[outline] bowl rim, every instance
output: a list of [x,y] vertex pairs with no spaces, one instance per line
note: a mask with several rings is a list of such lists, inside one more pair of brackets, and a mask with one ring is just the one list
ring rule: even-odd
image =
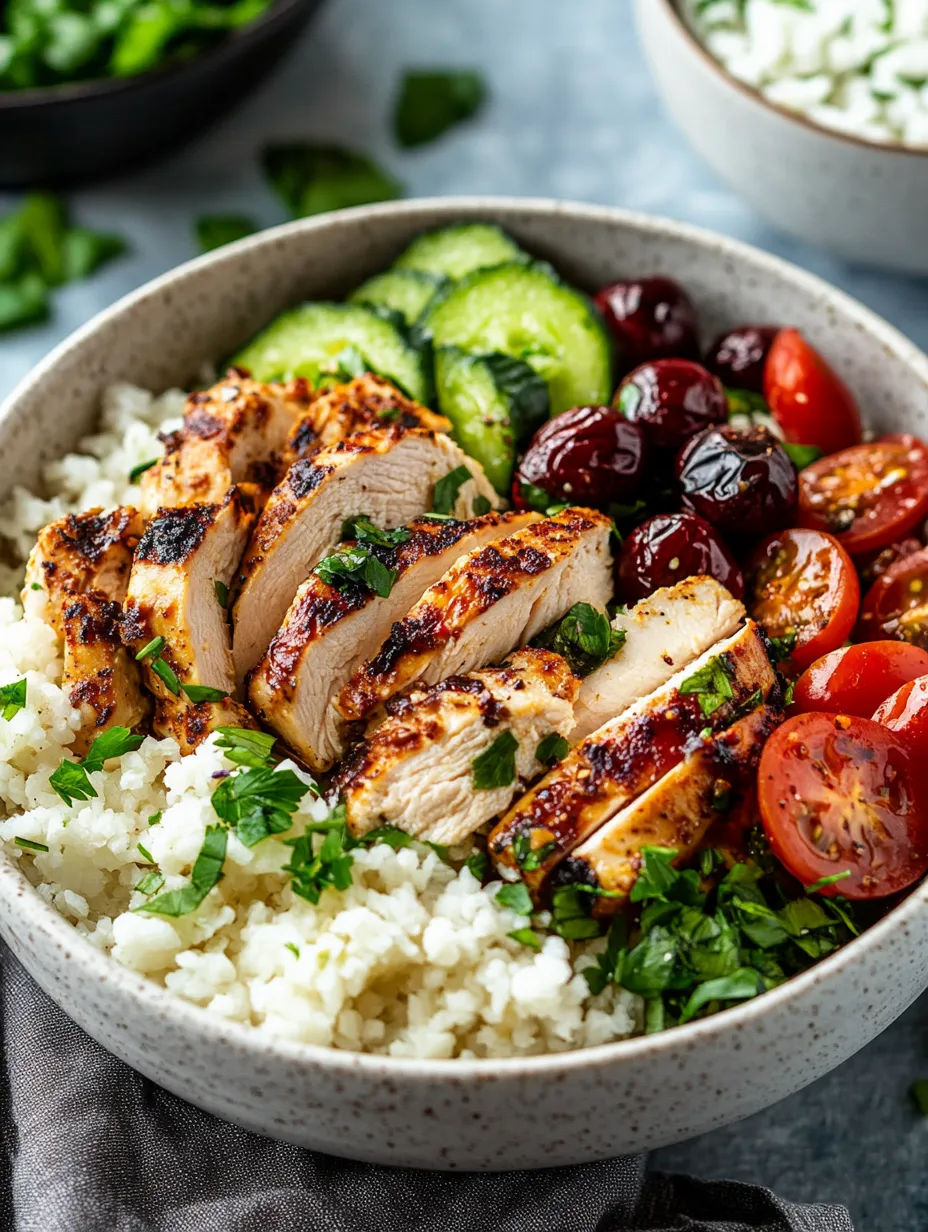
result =
[[788,108],[769,99],[758,89],[747,84],[736,77],[710,52],[687,22],[680,10],[680,0],[658,0],[687,42],[711,71],[729,86],[745,97],[802,129],[869,151],[879,151],[921,159],[928,159],[928,146],[922,147],[908,145],[898,140],[879,141],[828,127],[808,117],[805,113]]
[[[136,1005],[206,1042],[235,1048],[257,1057],[271,1055],[283,1063],[383,1078],[508,1080],[648,1060],[715,1036],[752,1027],[760,1018],[846,971],[868,950],[876,949],[928,907],[928,880],[923,881],[871,928],[813,967],[760,996],[700,1020],[652,1034],[559,1052],[517,1057],[461,1059],[416,1058],[354,1052],[269,1035],[252,1026],[217,1017],[99,950],[39,894],[14,858],[0,850],[0,899],[10,934],[23,933],[33,942],[37,933],[61,949],[86,977],[134,1000]],[[0,405],[0,420],[8,417],[23,398],[99,330],[126,313],[157,298],[183,280],[208,267],[234,266],[242,253],[275,244],[281,238],[403,217],[413,223],[421,214],[432,227],[463,218],[495,217],[510,210],[525,217],[567,216],[578,225],[610,223],[715,250],[716,256],[786,281],[820,299],[824,297],[893,352],[928,385],[928,357],[893,326],[852,297],[817,276],[753,246],[691,224],[611,207],[542,198],[462,196],[418,199],[357,207],[274,227],[183,263],[134,290],[72,333],[27,374]]]
[[0,117],[18,110],[95,101],[115,95],[140,92],[188,74],[198,66],[220,64],[225,60],[233,58],[243,44],[251,41],[269,28],[282,24],[294,11],[309,5],[312,0],[272,0],[267,9],[246,25],[230,31],[213,46],[188,59],[173,62],[127,77],[106,77],[17,90],[0,90]]

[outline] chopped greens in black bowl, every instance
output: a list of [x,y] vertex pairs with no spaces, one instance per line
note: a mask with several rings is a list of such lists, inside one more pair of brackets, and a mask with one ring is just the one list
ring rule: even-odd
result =
[[96,179],[174,151],[249,94],[294,42],[294,37],[322,0],[0,0],[0,187],[52,187]]

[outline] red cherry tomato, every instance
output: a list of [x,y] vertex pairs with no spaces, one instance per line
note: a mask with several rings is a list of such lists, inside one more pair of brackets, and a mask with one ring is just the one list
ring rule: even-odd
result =
[[928,448],[912,435],[887,435],[874,442],[850,448],[815,462],[801,471],[799,477],[799,519],[802,526],[831,532],[852,556],[864,555],[886,546],[906,535],[928,515]]
[[869,717],[883,701],[904,684],[928,673],[928,652],[904,643],[878,641],[842,648],[825,655],[810,666],[796,682],[793,701],[798,712],[816,711]]
[[892,564],[879,576],[865,596],[856,633],[859,640],[886,638],[909,643],[928,650],[928,547],[898,560]]
[[861,440],[861,425],[858,407],[852,393],[819,352],[809,344],[797,329],[788,328],[778,331],[769,350],[764,369],[764,395],[788,442],[814,445],[827,454],[859,444]]
[[928,809],[916,787],[917,775],[905,747],[890,731],[869,719],[838,714],[813,713],[792,717],[772,734],[762,752],[759,770],[759,801],[762,823],[775,855],[798,880],[807,886],[825,877],[846,872],[850,875],[822,889],[823,894],[859,899],[881,898],[903,890],[928,871]]
[[751,554],[746,571],[746,604],[752,617],[762,625],[770,637],[777,639],[796,667],[805,668],[820,656],[841,646],[847,639],[856,621],[859,603],[859,582],[850,558],[833,537],[818,531],[794,528],[770,536]]
[[920,540],[911,535],[878,551],[857,559],[856,563],[862,589],[866,590],[896,562],[921,550],[923,546]]
[[873,720],[889,728],[923,767],[928,761],[928,676],[923,676],[904,685],[883,702],[873,715]]

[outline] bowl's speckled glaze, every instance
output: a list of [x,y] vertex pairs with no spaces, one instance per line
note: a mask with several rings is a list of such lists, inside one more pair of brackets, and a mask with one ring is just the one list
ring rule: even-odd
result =
[[[864,936],[802,976],[741,1007],[663,1034],[562,1055],[495,1061],[416,1061],[350,1054],[273,1039],[209,1016],[97,952],[41,900],[11,861],[0,858],[0,933],[51,997],[98,1041],[150,1078],[205,1109],[256,1131],[328,1152],[376,1162],[448,1169],[502,1169],[560,1165],[654,1147],[731,1122],[786,1096],[841,1062],[888,1025],[928,984],[928,888],[922,886]],[[35,482],[41,461],[74,445],[94,422],[101,390],[117,379],[157,388],[190,381],[205,359],[226,355],[278,311],[304,297],[337,296],[386,263],[421,229],[468,217],[496,220],[569,277],[591,289],[622,274],[665,272],[680,279],[694,295],[706,333],[747,319],[789,322],[805,329],[855,388],[870,423],[884,430],[912,429],[928,435],[928,359],[887,324],[827,284],[756,250],[685,226],[602,208],[517,200],[451,199],[377,206],[290,224],[189,263],[123,300],[65,342],[16,390],[0,412],[0,483]]]

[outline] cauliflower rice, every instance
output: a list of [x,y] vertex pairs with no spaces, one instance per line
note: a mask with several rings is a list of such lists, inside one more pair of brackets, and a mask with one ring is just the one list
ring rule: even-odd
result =
[[[187,885],[191,866],[215,817],[209,800],[219,772],[234,769],[211,739],[183,760],[174,741],[146,738],[138,749],[90,776],[98,797],[66,807],[48,782],[65,755],[80,721],[59,683],[63,665],[55,635],[42,619],[43,592],[29,596],[25,615],[13,598],[0,598],[0,686],[27,677],[27,706],[0,724],[0,842],[33,883],[90,944],[211,1013],[277,1036],[350,1050],[419,1057],[502,1057],[568,1050],[627,1037],[641,1029],[641,999],[613,986],[592,998],[580,970],[603,941],[574,946],[548,935],[537,953],[507,936],[527,920],[494,901],[500,882],[484,888],[465,866],[456,871],[425,845],[396,849],[382,843],[354,850],[353,885],[343,892],[327,889],[316,906],[294,894],[282,869],[291,850],[273,836],[248,849],[230,832],[223,878],[194,912],[174,919],[133,912],[147,897],[134,888],[151,869],[140,843],[163,874],[165,891]],[[9,560],[0,579],[4,594],[19,586],[23,562],[43,524],[70,511],[132,502],[139,492],[126,480],[131,468],[161,453],[157,432],[178,426],[185,396],[176,390],[156,398],[139,389],[119,385],[105,395],[101,433],[81,441],[81,451],[47,467],[47,500],[16,488],[0,513],[0,530]],[[294,828],[325,816],[325,805],[308,793],[294,817]],[[23,850],[16,838],[47,845],[48,853]],[[287,761],[307,784],[312,779]]]

